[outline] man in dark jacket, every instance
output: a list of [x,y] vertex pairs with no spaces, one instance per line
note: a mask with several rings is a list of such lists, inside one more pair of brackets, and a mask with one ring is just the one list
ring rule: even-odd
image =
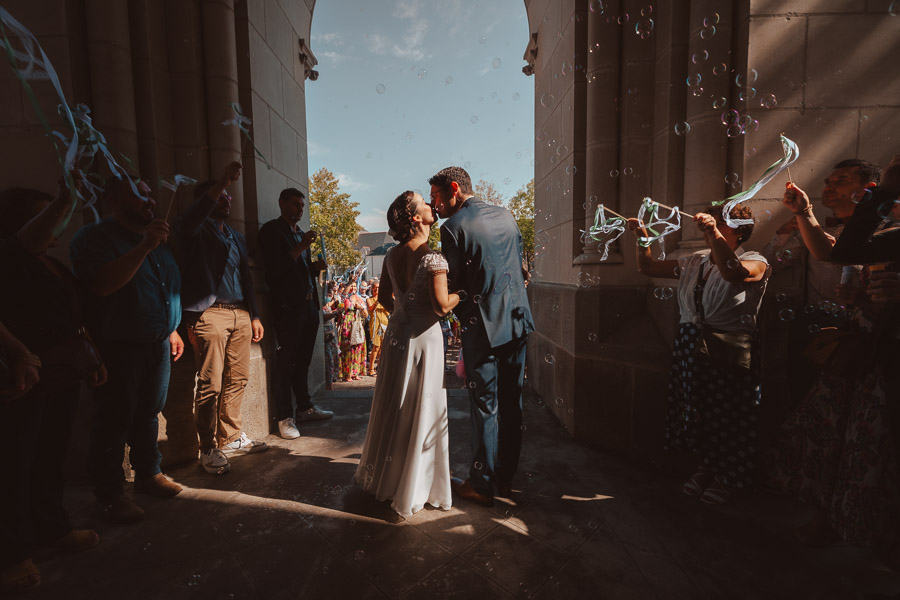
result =
[[[289,188],[282,191],[279,197],[280,217],[263,225],[257,237],[264,263],[266,280],[269,287],[278,345],[274,378],[275,413],[280,436],[286,439],[299,438],[296,421],[311,421],[331,418],[334,413],[319,409],[311,403],[308,385],[308,373],[317,335],[320,317],[319,295],[316,283],[317,276],[326,266],[324,260],[311,261],[309,249],[317,235],[315,231],[302,231],[298,226],[305,207],[305,196],[299,189]],[[291,399],[292,390],[296,400],[296,412]]]
[[433,207],[445,221],[441,228],[441,250],[449,265],[448,277],[453,288],[465,291],[467,297],[454,310],[466,327],[462,335],[462,348],[471,406],[473,460],[467,480],[452,479],[453,490],[462,497],[487,506],[493,504],[493,494],[509,497],[511,481],[517,470],[521,447],[522,399],[527,335],[535,329],[525,289],[526,277],[523,258],[523,241],[515,220],[507,209],[487,203],[474,196],[470,176],[463,168],[447,167],[430,178]]
[[198,370],[195,397],[195,422],[200,440],[201,466],[209,473],[222,474],[231,469],[226,455],[257,452],[267,449],[266,443],[249,439],[241,427],[241,405],[249,376],[251,342],[259,342],[264,334],[256,306],[245,238],[224,222],[230,214],[231,198],[225,188],[239,179],[241,165],[234,161],[225,170],[221,179],[200,184],[195,190],[195,200],[180,218],[176,228],[177,236],[182,245],[183,317],[195,354]]

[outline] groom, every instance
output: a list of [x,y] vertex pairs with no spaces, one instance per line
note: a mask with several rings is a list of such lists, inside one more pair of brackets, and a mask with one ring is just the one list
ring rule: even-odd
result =
[[433,206],[441,218],[447,219],[441,227],[441,249],[449,264],[449,279],[453,288],[465,291],[465,299],[455,309],[463,328],[462,347],[471,406],[473,456],[469,478],[465,481],[454,478],[451,485],[457,494],[484,506],[492,506],[494,494],[509,497],[511,481],[517,469],[521,446],[522,406],[526,337],[535,328],[526,294],[522,236],[513,217],[505,208],[489,204],[474,196],[470,176],[463,168],[453,166],[445,168],[429,179]]

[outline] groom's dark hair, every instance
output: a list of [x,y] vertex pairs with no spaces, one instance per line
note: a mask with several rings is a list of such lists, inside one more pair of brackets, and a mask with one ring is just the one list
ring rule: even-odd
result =
[[451,187],[451,183],[455,181],[459,186],[460,192],[464,195],[474,195],[471,179],[469,175],[463,168],[455,166],[450,166],[441,170],[428,180],[429,185],[433,185],[446,190]]

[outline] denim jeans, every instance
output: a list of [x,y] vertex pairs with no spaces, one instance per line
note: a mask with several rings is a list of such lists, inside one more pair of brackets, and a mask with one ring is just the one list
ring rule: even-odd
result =
[[150,477],[160,472],[161,456],[158,449],[158,415],[165,405],[171,370],[170,344],[168,339],[148,343],[96,340],[108,373],[108,382],[97,388],[94,395],[95,407],[92,423],[88,468],[95,494],[103,502],[122,494],[124,479],[123,463],[125,445],[130,446],[130,462],[138,478]]

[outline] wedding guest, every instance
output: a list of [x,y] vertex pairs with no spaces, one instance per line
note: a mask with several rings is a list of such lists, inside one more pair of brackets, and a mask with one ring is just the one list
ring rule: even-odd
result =
[[[776,271],[787,266],[798,265],[804,269],[804,286],[800,292],[801,297],[791,304],[795,309],[805,305],[811,307],[802,311],[796,310],[795,318],[788,324],[778,321],[776,326],[783,331],[787,327],[785,353],[790,359],[791,367],[786,374],[792,398],[799,399],[806,395],[822,370],[822,362],[809,349],[829,343],[834,334],[832,328],[845,326],[848,316],[820,307],[822,302],[845,303],[839,294],[842,278],[842,266],[828,262],[832,246],[839,237],[867,187],[878,183],[881,169],[869,161],[853,158],[839,161],[825,180],[821,195],[822,203],[832,213],[821,225],[816,218],[806,192],[791,182],[787,184],[783,201],[795,216],[778,230],[775,236],[762,252],[771,263]],[[784,345],[783,340],[777,339],[772,344]]]
[[165,405],[172,361],[180,359],[185,345],[177,332],[181,314],[181,277],[168,242],[169,224],[156,216],[156,203],[146,182],[124,178],[108,180],[103,195],[111,216],[77,231],[70,247],[70,255],[76,276],[87,297],[88,323],[108,368],[108,382],[94,392],[95,405],[89,451],[89,471],[95,494],[103,507],[104,516],[115,524],[131,523],[144,517],[144,510],[124,494],[123,462],[126,442],[130,449],[129,457],[135,473],[134,490],[162,498],[172,497],[183,490],[160,472],[161,456],[158,449],[158,415]]
[[346,289],[346,297],[344,301],[344,312],[341,322],[341,381],[359,380],[361,374],[365,374],[365,347],[364,320],[368,313],[365,302],[357,293],[356,283],[349,283]]
[[274,376],[274,403],[279,435],[285,439],[296,439],[300,434],[296,426],[297,421],[311,421],[333,418],[333,413],[314,406],[309,391],[309,368],[315,346],[319,323],[319,294],[316,281],[318,274],[327,267],[323,259],[311,261],[310,247],[317,237],[316,231],[303,231],[298,225],[305,208],[305,196],[299,189],[287,188],[279,196],[280,216],[264,224],[257,235],[263,260],[266,280],[270,290],[270,299],[278,348]]
[[[772,483],[817,508],[812,520],[797,529],[798,536],[804,543],[818,547],[841,540],[875,552],[895,568],[900,568],[900,418],[895,400],[900,394],[897,360],[900,355],[900,228],[895,226],[876,232],[884,216],[900,217],[895,201],[900,193],[900,156],[895,158],[885,172],[881,185],[867,198],[862,199],[830,254],[832,259],[868,264],[862,275],[866,285],[855,289],[850,330],[841,338],[814,387],[784,425],[778,447],[780,460]],[[887,209],[879,214],[881,205]]]
[[377,375],[378,362],[381,355],[385,332],[389,322],[389,312],[385,306],[381,304],[378,298],[378,294],[380,287],[380,282],[376,279],[372,283],[370,287],[372,295],[367,301],[367,308],[370,318],[370,334],[372,341],[372,350],[369,362],[369,375],[373,376]]
[[0,193],[0,280],[16,292],[0,294],[0,346],[9,362],[11,378],[0,391],[0,421],[6,425],[4,435],[10,450],[0,454],[0,469],[4,476],[4,490],[0,497],[0,525],[4,542],[0,551],[3,592],[20,592],[40,585],[41,576],[32,556],[40,543],[72,550],[91,548],[100,540],[95,530],[73,528],[63,504],[64,468],[82,380],[95,387],[105,384],[107,373],[84,327],[75,289],[74,277],[66,266],[45,252],[58,245],[58,234],[71,214],[72,202],[68,189],[61,185],[57,198],[34,190],[15,188]]
[[[757,447],[757,428],[760,393],[759,367],[754,355],[757,317],[769,274],[768,262],[760,253],[743,250],[742,244],[749,239],[753,229],[753,223],[732,228],[724,221],[721,204],[696,214],[693,220],[703,233],[709,252],[695,254],[676,260],[656,260],[647,245],[637,244],[637,259],[640,272],[655,278],[679,278],[677,295],[680,312],[680,324],[674,347],[666,421],[666,446],[673,450],[687,450],[698,457],[696,472],[683,486],[683,491],[711,504],[725,503],[736,490],[748,490],[753,485]],[[733,219],[753,219],[750,208],[739,205],[729,212]],[[628,227],[646,238],[648,233],[637,219],[629,219]]]
[[256,305],[245,237],[225,223],[231,211],[231,198],[225,188],[239,179],[241,164],[234,162],[227,166],[221,178],[199,184],[195,189],[195,200],[180,218],[176,230],[182,249],[183,295],[183,317],[195,356],[197,368],[194,414],[200,445],[200,465],[210,474],[222,474],[231,470],[227,455],[258,452],[268,449],[265,442],[252,440],[242,431],[241,406],[249,376],[251,342],[259,343],[264,332]]
[[343,307],[340,301],[331,296],[328,300],[323,308],[323,324],[325,352],[325,374],[326,390],[333,390],[333,385],[340,371],[340,353],[337,332],[338,331],[337,322],[343,311]]

